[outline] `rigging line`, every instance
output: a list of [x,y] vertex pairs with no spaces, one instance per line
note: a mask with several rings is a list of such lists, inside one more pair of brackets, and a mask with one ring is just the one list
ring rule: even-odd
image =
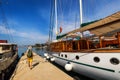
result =
[[[88,11],[88,6],[87,8],[84,1],[82,1],[83,6],[82,4],[83,7],[81,8],[85,9],[83,11],[83,21],[86,22],[87,22],[86,19]],[[88,3],[87,5],[89,6]],[[81,24],[81,23],[80,22],[80,24]]]
[[[55,26],[55,21],[54,20],[55,20],[55,13],[54,13],[55,12],[55,4],[54,4],[55,2],[53,2],[53,8],[52,8],[52,19],[51,19],[51,23],[53,24],[51,25],[51,42],[53,37],[53,29],[55,28],[54,26]],[[53,23],[52,22],[53,22]]]
[[[13,42],[13,43],[17,43],[17,41],[13,38],[13,34],[11,33],[12,38]],[[11,25],[12,28],[12,30],[15,25],[16,24],[14,24],[13,23],[13,27]]]
[[52,12],[52,2],[49,4],[51,4],[50,9],[50,20],[49,31],[49,35],[48,42],[52,41],[51,40],[51,24]]
[[[99,1],[95,0],[94,1],[94,3],[92,5],[96,6],[92,8],[94,9],[94,13],[95,15],[95,12],[98,12],[96,11],[97,7],[96,3]],[[92,17],[95,19],[93,20],[96,20],[96,16]],[[98,20],[98,19],[97,18],[97,20]]]
[[11,33],[10,28],[8,24],[7,19],[4,12],[2,4],[2,0],[1,1],[1,5],[0,3],[1,9],[3,20],[4,27],[5,27],[8,33],[9,40],[12,42],[13,40],[12,34]]
[[54,0],[53,1],[53,3],[51,16],[51,33],[50,31],[51,36],[51,40],[52,42],[53,34],[53,30],[55,23],[54,25],[55,21],[54,22],[55,18],[54,20],[55,16],[53,15],[55,15],[54,10],[55,12],[55,6],[54,2],[55,4]]
[[76,28],[77,22],[76,24],[77,20],[77,15],[76,13],[75,20],[75,30]]
[[71,16],[71,12],[72,6],[72,0],[70,0],[69,3],[70,4],[69,7],[68,12],[69,16]]
[[[67,11],[65,14],[67,13],[68,15],[66,16],[72,16],[70,15],[71,13],[72,0],[66,0],[66,4],[65,5],[67,6],[63,9]],[[66,24],[69,20],[69,17],[65,17],[67,21]],[[69,5],[66,5],[67,4],[69,3]],[[69,1],[69,2],[68,3],[68,1]],[[70,18],[71,18],[72,17],[70,17]]]
[[[77,27],[77,23],[78,23],[77,21],[78,17],[77,19],[78,13],[77,15],[78,12],[76,10],[75,17],[75,30]],[[75,6],[76,4],[75,9],[77,9],[77,0],[75,4]]]
[[[53,35],[53,31],[55,24],[55,20],[54,22],[55,18],[55,15],[54,17],[55,13],[54,14],[55,10],[55,3],[54,5],[55,1],[55,0],[53,2],[52,12],[52,16],[51,23],[52,24],[51,27],[51,40],[52,42]],[[52,23],[52,22],[53,22],[54,23]]]
[[63,0],[65,1],[63,6],[65,6],[64,10],[68,9],[66,8],[68,7],[64,5],[68,4],[67,1],[68,0]]
[[53,12],[54,8],[53,10],[54,6],[54,5],[52,4],[54,4],[54,0],[53,1],[53,3],[51,1],[51,6],[50,19],[50,23],[49,36],[50,43],[52,40],[52,33],[53,29],[52,31],[53,24],[52,26],[53,18],[53,14],[54,10]]
[[60,25],[64,26],[63,25],[63,13],[62,2],[59,0],[60,8],[61,13],[60,11],[61,14],[61,18]]
[[[14,40],[12,32],[10,31],[11,34],[11,38],[13,42],[16,43],[16,41]],[[8,6],[9,14],[11,16],[11,18],[13,18],[11,11]],[[8,5],[9,3],[8,0],[5,1],[6,5]],[[14,25],[13,23],[13,26],[11,26],[12,30]],[[9,26],[9,25],[8,26]],[[10,28],[10,27],[9,27]]]
[[3,8],[2,7],[2,2],[0,2],[0,7],[2,15],[2,17],[3,21],[2,19],[3,26],[6,30],[8,34],[9,41],[11,41],[11,40],[8,29],[7,30],[8,27],[7,26],[6,19]]

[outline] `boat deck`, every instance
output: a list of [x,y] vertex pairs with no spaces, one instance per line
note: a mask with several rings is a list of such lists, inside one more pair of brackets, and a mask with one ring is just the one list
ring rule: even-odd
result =
[[28,66],[27,61],[27,57],[25,52],[25,55],[22,56],[13,74],[11,78],[9,79],[12,80],[72,80],[74,79],[59,69],[55,66],[48,62],[47,62],[41,57],[35,53],[34,52],[33,63],[33,69],[31,70]]

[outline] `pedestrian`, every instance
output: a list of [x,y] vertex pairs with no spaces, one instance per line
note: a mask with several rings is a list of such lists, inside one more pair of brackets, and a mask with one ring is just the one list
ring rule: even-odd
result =
[[32,68],[33,56],[32,47],[30,45],[28,48],[27,57],[28,61],[28,65],[30,68],[31,70]]

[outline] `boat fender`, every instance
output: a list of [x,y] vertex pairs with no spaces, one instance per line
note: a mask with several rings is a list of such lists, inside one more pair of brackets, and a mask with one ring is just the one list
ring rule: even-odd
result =
[[50,61],[54,62],[55,60],[55,58],[53,57],[49,59],[51,60]]
[[48,59],[51,57],[47,56],[45,57]]
[[48,53],[44,53],[44,56],[47,57],[48,55]]
[[67,71],[71,71],[73,66],[71,66],[73,65],[69,62],[65,64],[65,70]]

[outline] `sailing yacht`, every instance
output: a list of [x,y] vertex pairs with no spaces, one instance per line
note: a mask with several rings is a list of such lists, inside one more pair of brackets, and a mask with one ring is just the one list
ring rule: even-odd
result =
[[[120,80],[120,41],[120,27],[119,29],[120,23],[120,12],[118,12],[116,13],[111,15],[100,20],[90,24],[83,27],[69,32],[64,35],[58,37],[59,39],[55,41],[52,41],[49,45],[49,54],[45,54],[46,57],[58,64],[62,66],[68,71],[72,71],[78,73],[96,80]],[[74,35],[74,38],[78,37],[78,35],[73,34],[77,32],[83,32],[85,31],[88,30],[93,33],[95,34],[95,36],[89,37],[82,37],[78,40],[76,39],[70,40],[69,38],[73,37]],[[113,37],[108,37],[108,33]],[[82,0],[80,0],[80,4],[82,4]],[[64,38],[63,40],[60,38]],[[81,15],[82,17],[82,12]],[[81,7],[80,9],[82,9]]]

